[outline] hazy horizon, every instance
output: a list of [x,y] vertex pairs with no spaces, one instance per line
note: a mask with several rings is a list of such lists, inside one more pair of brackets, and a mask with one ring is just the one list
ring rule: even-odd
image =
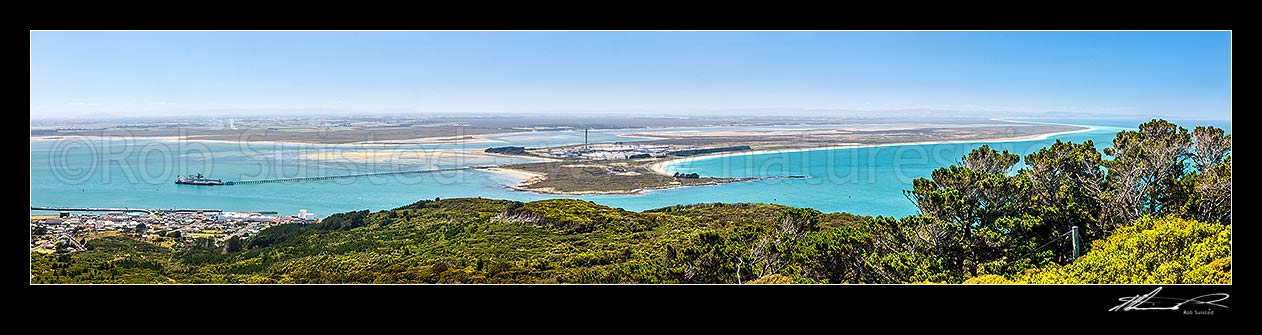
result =
[[620,118],[654,118],[707,119],[727,117],[752,118],[841,120],[868,119],[1095,119],[1111,119],[1144,120],[1152,118],[1181,120],[1231,121],[1230,115],[1220,118],[1193,116],[1168,116],[1145,114],[1119,114],[1051,111],[1032,113],[1019,113],[994,111],[933,110],[927,109],[869,110],[766,109],[747,108],[745,109],[680,111],[672,112],[627,110],[623,111],[485,112],[446,113],[442,112],[427,113],[400,111],[377,112],[302,109],[288,110],[231,110],[189,111],[181,113],[124,114],[94,113],[87,115],[32,116],[30,120],[34,123],[56,124],[60,122],[146,120],[187,119],[191,120],[291,118],[302,119],[337,118],[377,118],[432,119],[461,118],[531,117]]
[[755,115],[766,112],[796,116],[862,115],[909,111],[987,115],[998,117],[1039,116],[1054,113],[1220,120],[1231,120],[1231,32],[74,32],[32,31],[30,38],[31,120],[91,118],[294,115],[516,115],[543,114],[690,116],[699,115]]

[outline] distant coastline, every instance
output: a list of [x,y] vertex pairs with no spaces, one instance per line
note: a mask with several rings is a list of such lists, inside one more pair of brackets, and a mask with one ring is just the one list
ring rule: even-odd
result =
[[[490,172],[511,175],[517,183],[506,183],[505,188],[539,194],[566,195],[641,195],[652,190],[699,186],[780,178],[801,178],[807,176],[766,176],[734,178],[707,176],[681,176],[668,171],[672,165],[702,159],[736,156],[869,147],[958,143],[1011,142],[1039,140],[1066,134],[1092,131],[1099,127],[1079,125],[1055,125],[1045,129],[1035,128],[1034,132],[1016,130],[1016,134],[977,130],[945,131],[933,129],[921,132],[913,131],[920,138],[897,138],[908,133],[904,130],[880,130],[871,135],[848,133],[829,141],[799,142],[780,138],[762,137],[762,133],[707,133],[699,137],[675,138],[665,137],[666,144],[648,142],[652,145],[677,145],[684,148],[700,148],[705,150],[743,144],[744,151],[721,151],[693,156],[673,155],[659,155],[655,157],[615,159],[554,159],[544,163],[519,163],[478,168]],[[552,148],[540,148],[522,157],[538,157],[547,150],[590,150],[581,146],[565,146]],[[925,136],[944,138],[930,140]],[[675,140],[684,144],[669,143]],[[716,137],[721,140],[709,140]]]
[[475,144],[488,143],[500,143],[501,141],[488,139],[483,135],[468,135],[461,137],[425,137],[396,140],[380,140],[337,143],[308,142],[293,140],[235,140],[192,138],[185,136],[138,136],[116,135],[34,135],[29,138],[34,141],[60,140],[67,139],[104,139],[108,138],[137,139],[167,142],[194,142],[219,143],[276,144],[309,145],[318,146],[358,146],[362,145],[369,146],[411,145],[426,144],[450,144],[471,143]]
[[[869,144],[851,144],[809,148],[774,149],[717,153],[666,160],[649,165],[649,170],[662,175],[673,175],[667,170],[670,166],[682,163],[733,156],[742,156],[785,153],[817,151],[894,146],[969,143],[1017,142],[1042,140],[1056,136],[1093,131],[1101,128],[1096,126],[1065,124],[1054,124],[1068,126],[1081,127],[1081,129],[1048,133],[990,139],[961,140],[922,141],[914,142]],[[1049,123],[1022,121],[1026,123],[1053,124]]]
[[[687,137],[683,139],[652,136],[633,136],[654,141],[691,141],[701,138],[703,148],[721,145],[753,144],[753,150],[704,154],[682,157],[657,157],[649,159],[612,164],[621,166],[597,166],[608,170],[605,174],[589,176],[574,170],[577,164],[562,164],[552,169],[533,168],[525,163],[501,164],[473,168],[512,177],[516,182],[503,185],[512,190],[555,195],[640,195],[652,190],[711,185],[757,180],[761,178],[680,178],[669,171],[672,166],[686,162],[724,157],[889,146],[1033,141],[1061,135],[1091,131],[1101,128],[1093,126],[1002,120],[1002,122],[1055,125],[1050,132],[1008,136],[1002,133],[977,131],[967,135],[951,130],[935,133],[949,139],[917,141],[913,138],[906,138],[900,143],[898,138],[884,138],[882,133],[876,135],[836,139],[811,143],[768,139],[756,131],[750,134],[740,133],[711,132],[701,137]],[[490,140],[481,135],[466,135],[457,137],[438,137],[403,140],[368,141],[338,144],[279,141],[243,141],[191,138],[184,136],[162,136],[122,137],[121,140],[144,139],[166,142],[237,143],[249,143],[257,145],[308,145],[333,148],[343,145],[370,147],[407,144],[438,143],[467,140],[477,143],[504,142],[497,140]],[[473,153],[460,149],[430,149],[427,157],[485,156],[508,157],[536,162],[551,162],[560,163],[566,160],[535,155],[512,155],[481,152]],[[349,157],[359,160],[398,158],[399,153],[411,150],[371,150],[364,152],[339,153],[328,156],[335,158]],[[108,135],[46,135],[31,137],[32,141],[41,140],[107,138],[120,137]],[[324,158],[325,152],[302,157],[317,160]],[[706,136],[723,138],[724,142],[705,142]],[[820,145],[815,147],[793,147],[806,144]],[[902,130],[880,130],[879,132],[898,132]],[[861,144],[861,142],[883,142],[889,143]],[[778,176],[761,176],[765,178],[774,178]],[[971,135],[977,138],[964,138]]]

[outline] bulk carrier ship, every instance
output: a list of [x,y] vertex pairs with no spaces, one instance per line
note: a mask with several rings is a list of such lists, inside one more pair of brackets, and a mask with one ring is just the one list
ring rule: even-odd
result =
[[219,179],[211,179],[205,178],[200,172],[194,176],[187,177],[181,176],[177,176],[176,184],[195,185],[209,186],[218,185],[233,185],[233,181],[225,182]]

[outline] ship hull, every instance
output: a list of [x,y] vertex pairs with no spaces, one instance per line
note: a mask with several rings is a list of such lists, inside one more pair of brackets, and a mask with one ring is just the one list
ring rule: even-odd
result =
[[188,181],[176,181],[175,184],[189,185],[208,186],[225,185],[225,183],[221,182],[208,182]]

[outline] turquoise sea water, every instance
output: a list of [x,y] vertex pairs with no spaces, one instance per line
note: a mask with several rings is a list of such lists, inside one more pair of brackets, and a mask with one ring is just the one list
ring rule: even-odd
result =
[[[583,131],[551,131],[488,136],[495,142],[430,145],[324,145],[253,143],[246,146],[223,142],[150,140],[133,138],[31,140],[31,205],[42,206],[160,208],[213,208],[231,211],[278,211],[285,215],[305,208],[319,215],[361,209],[379,210],[398,207],[423,199],[459,197],[484,197],[527,201],[563,197],[515,191],[503,187],[518,182],[512,177],[476,170],[409,175],[395,175],[293,182],[207,187],[172,184],[177,175],[201,172],[212,178],[235,180],[315,176],[515,163],[528,160],[508,157],[438,155],[433,149],[453,149],[472,153],[487,147],[511,145],[534,147],[583,143]],[[765,202],[868,215],[908,215],[916,209],[902,194],[914,178],[928,176],[933,169],[955,163],[959,157],[984,143],[947,144],[890,146],[730,156],[689,160],[667,167],[667,171],[694,172],[707,176],[736,177],[807,175],[807,179],[783,179],[653,191],[643,195],[572,196],[636,211],[678,204],[709,202]],[[1134,128],[1141,120],[1036,120],[1097,126],[1096,130],[1036,140],[985,144],[1024,155],[1059,140],[1078,142],[1092,139],[1100,149],[1109,144],[1117,130]],[[591,142],[636,141],[644,138],[620,136],[647,130],[605,130],[589,132]],[[1229,121],[1176,121],[1185,127],[1208,124],[1231,130]],[[387,159],[367,160],[356,152],[387,150]],[[785,127],[726,127],[732,130],[813,128],[818,126]],[[668,131],[695,131],[703,128],[673,128]]]

